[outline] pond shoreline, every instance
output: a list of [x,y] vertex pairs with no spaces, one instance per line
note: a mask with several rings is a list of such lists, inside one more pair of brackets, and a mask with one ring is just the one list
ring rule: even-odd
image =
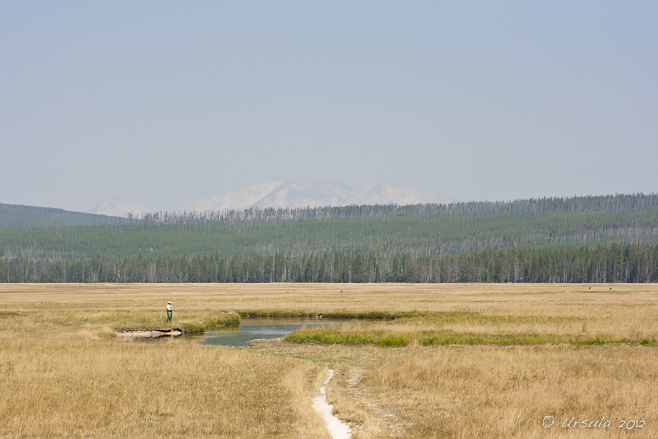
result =
[[151,329],[141,328],[130,329],[120,330],[115,331],[118,336],[123,337],[146,338],[175,337],[179,337],[186,333],[184,329],[176,327],[170,328],[155,328]]
[[223,329],[218,331],[213,331],[197,334],[191,334],[189,338],[198,340],[202,344],[218,345],[241,346],[253,346],[252,341],[259,340],[257,343],[263,343],[267,340],[272,339],[278,339],[282,342],[283,337],[306,326],[321,326],[342,323],[337,321],[299,319],[295,320],[285,319],[259,319],[250,321],[244,320],[239,327]]

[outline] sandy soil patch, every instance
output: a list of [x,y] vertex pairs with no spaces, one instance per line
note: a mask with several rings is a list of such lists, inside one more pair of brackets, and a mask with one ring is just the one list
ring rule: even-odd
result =
[[312,399],[314,409],[321,415],[325,422],[332,439],[350,439],[352,436],[351,430],[349,426],[341,421],[337,416],[333,415],[332,410],[333,406],[328,403],[326,395],[326,387],[331,380],[334,374],[334,370],[330,369],[327,378],[320,389],[320,394]]

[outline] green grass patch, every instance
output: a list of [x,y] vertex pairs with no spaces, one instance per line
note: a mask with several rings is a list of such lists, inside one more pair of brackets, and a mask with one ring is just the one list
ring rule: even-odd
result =
[[576,335],[566,334],[512,333],[484,333],[462,332],[447,330],[404,332],[396,332],[393,325],[390,331],[378,329],[369,330],[366,324],[351,328],[342,325],[330,325],[317,328],[303,328],[285,337],[285,341],[299,343],[344,344],[349,345],[368,344],[386,347],[415,345],[428,346],[457,345],[492,345],[503,346],[526,345],[566,344],[578,346],[618,344],[652,346],[658,346],[658,342],[654,339],[633,339],[625,338],[619,339],[598,337],[594,338],[584,338]]
[[530,345],[564,343],[568,343],[568,338],[551,335],[527,334],[478,334],[465,332],[445,331],[426,331],[415,333],[392,333],[382,332],[364,333],[336,332],[331,328],[314,328],[297,331],[285,337],[285,341],[301,343],[352,344],[372,344],[385,347],[398,346],[406,346],[414,344],[426,346],[447,345]]
[[498,345],[502,346],[515,345],[529,345],[552,344],[564,343],[569,342],[565,337],[547,334],[487,334],[465,333],[450,331],[441,331],[434,334],[420,337],[419,344],[427,346],[440,345]]
[[409,338],[398,335],[372,334],[367,334],[347,333],[349,334],[331,332],[331,331],[318,330],[314,328],[297,331],[284,337],[285,341],[300,343],[342,344],[356,345],[363,344],[372,344],[380,346],[405,346],[409,344]]

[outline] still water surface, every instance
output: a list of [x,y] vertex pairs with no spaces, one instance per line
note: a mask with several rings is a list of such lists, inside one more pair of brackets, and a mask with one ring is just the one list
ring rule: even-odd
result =
[[239,346],[246,346],[247,342],[256,339],[268,339],[282,337],[295,331],[303,326],[312,326],[336,323],[335,321],[295,321],[291,322],[269,321],[258,321],[254,322],[242,322],[238,328],[233,328],[214,331],[208,331],[202,334],[188,336],[192,339],[200,340],[200,344]]

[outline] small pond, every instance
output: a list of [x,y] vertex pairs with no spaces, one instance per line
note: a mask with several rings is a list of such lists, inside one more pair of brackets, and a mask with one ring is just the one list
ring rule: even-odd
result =
[[202,334],[194,334],[186,337],[189,339],[200,340],[200,344],[239,346],[247,346],[247,342],[256,339],[268,339],[282,337],[291,333],[304,326],[311,326],[340,323],[336,321],[282,321],[268,320],[266,321],[242,321],[239,327],[212,331],[207,331]]

